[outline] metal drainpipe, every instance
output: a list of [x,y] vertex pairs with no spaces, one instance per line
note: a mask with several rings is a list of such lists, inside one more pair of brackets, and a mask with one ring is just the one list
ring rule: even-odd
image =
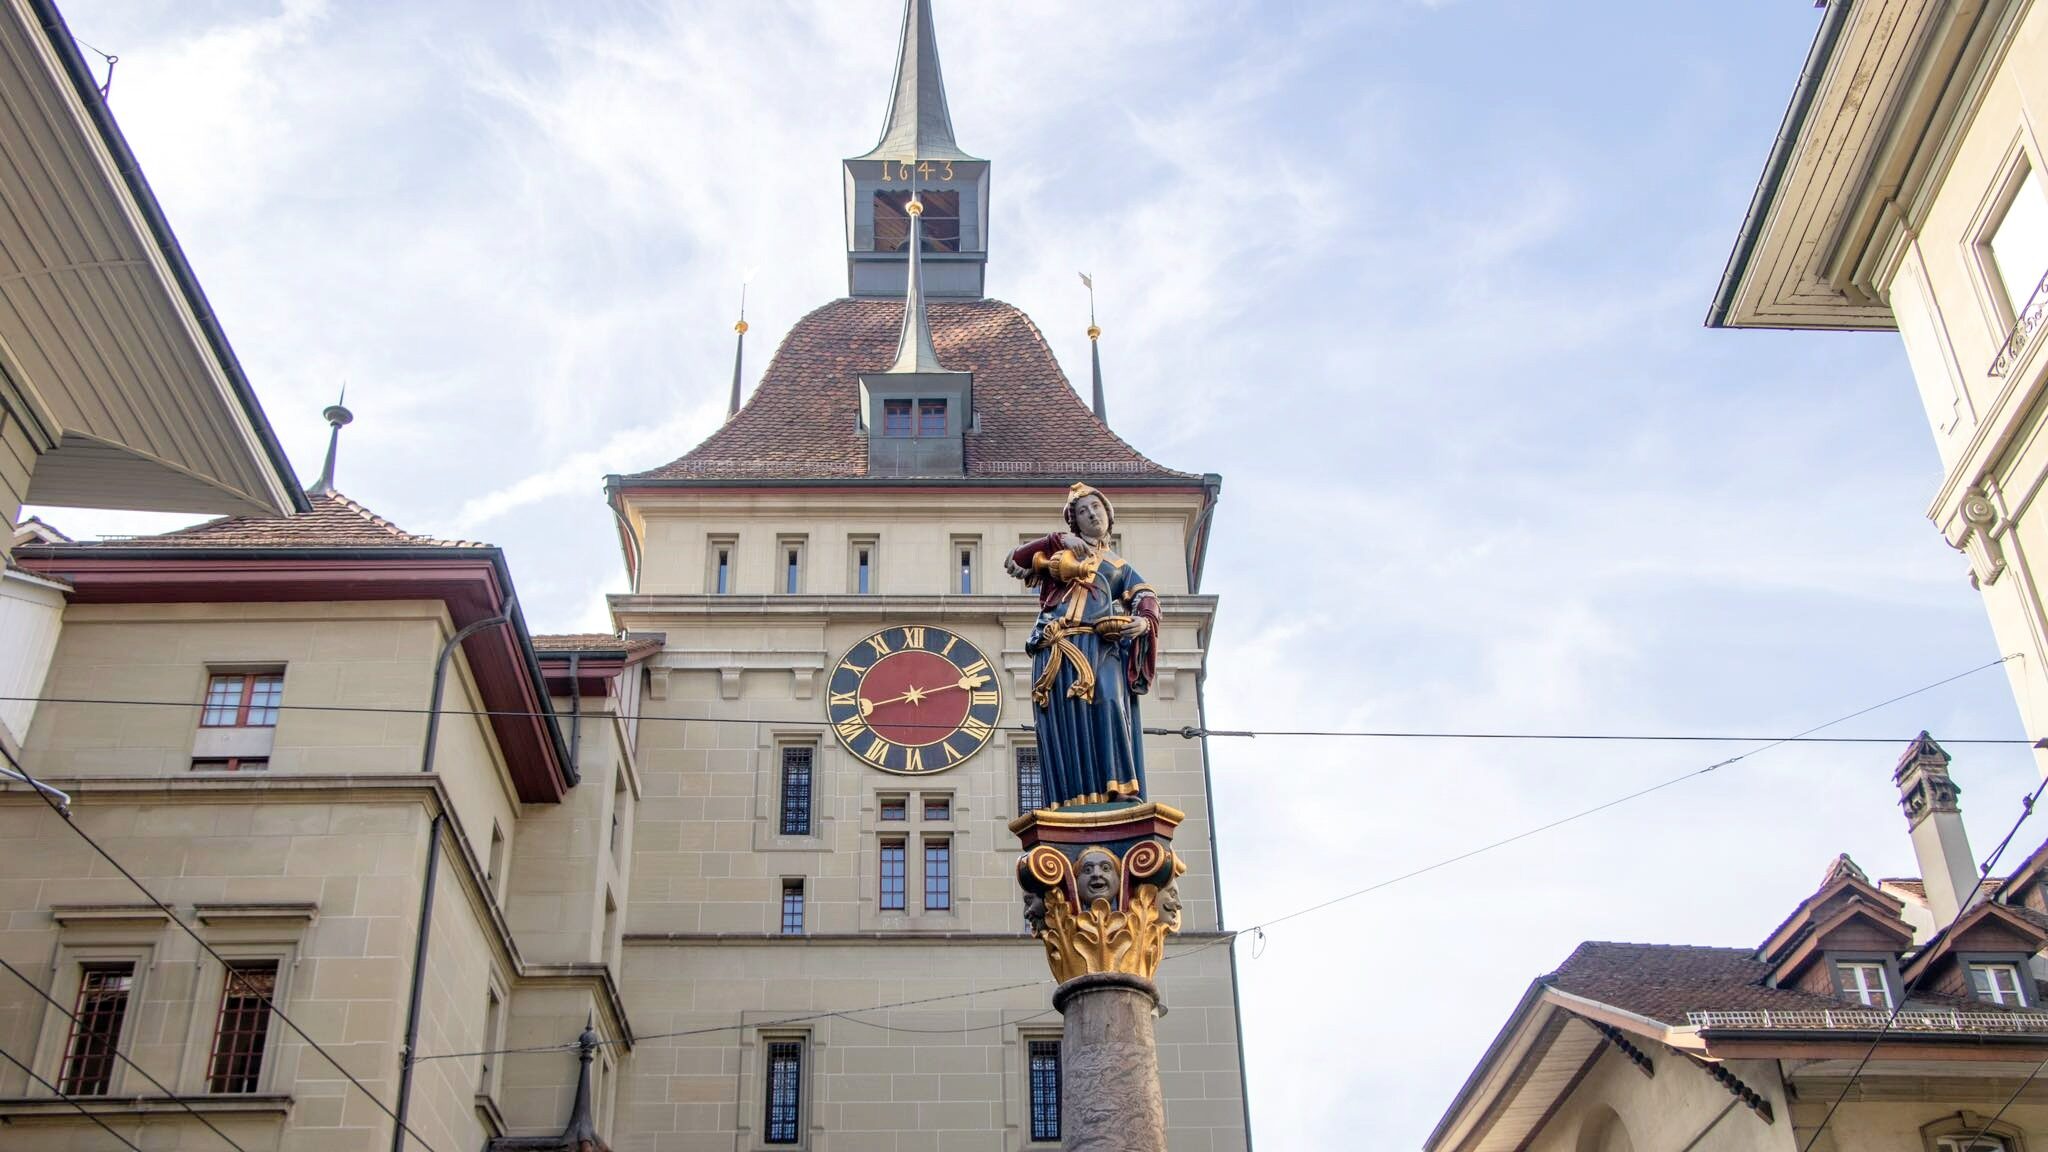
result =
[[[432,822],[423,878],[404,1041],[402,1049],[391,1152],[404,1152],[407,1135],[406,1119],[408,1115],[423,996],[423,973],[429,948],[432,910],[437,878],[441,832],[446,820],[446,811],[437,812]],[[420,771],[425,775],[433,771],[448,663],[458,646],[471,636],[486,629],[510,623],[517,603],[516,592],[508,596],[501,613],[461,628],[444,643],[437,658]]]
[[572,721],[569,752],[571,775],[575,776],[578,763],[580,743],[580,682],[578,674],[580,665],[580,653],[572,652],[569,656],[569,677],[572,700]]

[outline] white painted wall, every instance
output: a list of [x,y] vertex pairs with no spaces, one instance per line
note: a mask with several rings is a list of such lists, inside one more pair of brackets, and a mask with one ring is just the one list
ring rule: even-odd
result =
[[31,697],[40,695],[61,630],[64,596],[61,586],[12,569],[0,570],[0,726],[14,749],[21,747],[37,707]]

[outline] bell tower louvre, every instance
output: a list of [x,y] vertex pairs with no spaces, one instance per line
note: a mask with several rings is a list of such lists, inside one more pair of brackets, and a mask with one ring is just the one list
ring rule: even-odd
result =
[[[1061,1016],[1050,1008],[1053,983],[1016,887],[1017,819],[1049,805],[1036,742],[1032,636],[1040,600],[1006,570],[1021,545],[1058,531],[1073,486],[1099,491],[1110,519],[1099,557],[1158,602],[1141,723],[1156,732],[1201,728],[1206,649],[1218,602],[1200,588],[1220,477],[1157,464],[1112,432],[1076,391],[1036,325],[1019,307],[984,296],[989,165],[958,148],[941,79],[931,0],[906,0],[883,134],[873,150],[844,162],[849,293],[802,316],[783,337],[750,395],[704,440],[667,464],[606,478],[631,588],[608,601],[617,628],[664,638],[646,664],[634,753],[641,793],[628,838],[630,892],[616,891],[623,995],[640,1042],[617,1074],[614,1148],[1048,1148],[1062,1140]],[[1172,1011],[1156,1021],[1166,1129],[1173,1147],[1248,1148],[1234,959],[1220,905],[1204,745],[1178,735],[1135,738],[1150,800],[1184,816],[1175,839],[1179,925],[1156,980]]]

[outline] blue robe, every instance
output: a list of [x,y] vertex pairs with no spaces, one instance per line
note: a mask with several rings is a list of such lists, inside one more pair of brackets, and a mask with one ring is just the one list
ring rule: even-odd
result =
[[[1026,647],[1033,655],[1033,684],[1041,682],[1049,662],[1061,660],[1043,705],[1034,707],[1041,776],[1047,808],[1141,800],[1146,798],[1139,696],[1149,688],[1156,631],[1156,599],[1134,613],[1134,602],[1150,591],[1136,571],[1112,553],[1103,552],[1092,582],[1074,582],[1045,589],[1042,610]],[[1105,617],[1137,614],[1152,620],[1155,630],[1137,638],[1106,639],[1080,627]],[[1047,635],[1061,632],[1094,674],[1093,700],[1070,694],[1082,674],[1070,654],[1059,658]]]

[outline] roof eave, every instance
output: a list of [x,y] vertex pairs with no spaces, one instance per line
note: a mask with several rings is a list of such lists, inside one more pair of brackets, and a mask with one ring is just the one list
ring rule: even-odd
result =
[[205,339],[267,459],[269,476],[290,512],[309,513],[313,510],[238,360],[138,162],[115,121],[54,0],[26,0],[115,165],[196,320]]

